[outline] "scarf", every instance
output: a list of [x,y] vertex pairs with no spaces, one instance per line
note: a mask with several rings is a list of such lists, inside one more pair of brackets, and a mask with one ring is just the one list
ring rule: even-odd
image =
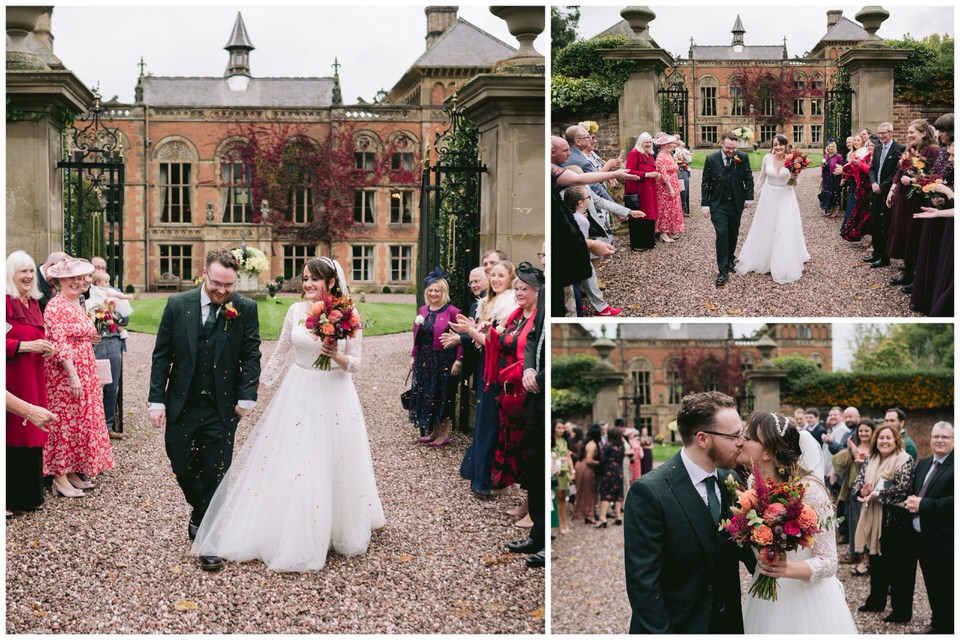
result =
[[[884,505],[880,503],[877,499],[873,499],[862,508],[855,540],[857,550],[869,549],[870,555],[881,555],[881,542]],[[905,464],[909,456],[904,450],[896,454],[888,456],[885,460],[877,455],[871,456],[866,467],[864,482],[871,483],[875,487],[880,481],[891,480],[899,468]]]

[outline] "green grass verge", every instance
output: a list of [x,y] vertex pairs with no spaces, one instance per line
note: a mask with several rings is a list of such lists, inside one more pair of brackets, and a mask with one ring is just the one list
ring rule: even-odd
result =
[[681,448],[681,444],[665,444],[663,445],[655,445],[653,450],[654,454],[654,461],[657,463],[662,463],[667,461],[677,454]]
[[[706,156],[717,150],[696,150],[692,152],[693,158],[691,166],[696,169],[703,169]],[[760,170],[763,158],[769,152],[764,150],[756,152],[746,152],[750,159],[751,170],[755,172]],[[818,169],[823,157],[822,152],[811,152],[807,154],[810,161],[810,167],[806,170]]]
[[[373,336],[399,333],[411,330],[417,307],[413,304],[385,303],[356,303],[365,324],[364,335]],[[166,301],[166,297],[156,297],[131,301],[135,312],[131,317],[127,330],[156,335]],[[282,324],[288,308],[300,299],[283,297],[278,304],[271,300],[257,300],[262,340],[276,340],[282,328]]]

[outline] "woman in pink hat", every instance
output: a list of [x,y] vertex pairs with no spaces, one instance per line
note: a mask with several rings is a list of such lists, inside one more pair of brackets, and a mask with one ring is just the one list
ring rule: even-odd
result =
[[101,389],[97,375],[93,344],[100,341],[99,332],[80,304],[80,297],[87,288],[86,277],[93,272],[93,265],[83,260],[68,257],[47,269],[47,277],[59,292],[48,304],[44,312],[44,321],[47,338],[55,345],[55,355],[44,363],[49,409],[59,416],[59,423],[51,425],[43,456],[44,475],[53,475],[53,494],[68,497],[82,497],[85,489],[92,489],[94,485],[80,478],[78,474],[93,476],[106,469],[115,467],[105,420]]
[[679,237],[684,230],[684,221],[682,208],[678,165],[673,156],[677,141],[676,137],[665,133],[660,133],[652,140],[659,150],[656,159],[656,167],[662,178],[656,184],[657,193],[658,211],[656,230],[663,242],[672,242]]

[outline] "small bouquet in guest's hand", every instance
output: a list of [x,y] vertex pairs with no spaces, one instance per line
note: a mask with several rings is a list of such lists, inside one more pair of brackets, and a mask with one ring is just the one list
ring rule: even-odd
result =
[[120,327],[118,323],[122,320],[121,316],[115,309],[115,301],[111,299],[106,299],[95,307],[89,310],[88,314],[100,334],[115,334],[120,331]]
[[[814,545],[814,534],[822,532],[820,520],[815,510],[803,501],[805,487],[796,479],[781,483],[764,479],[755,465],[753,469],[754,487],[743,491],[736,490],[738,506],[730,507],[735,516],[728,520],[721,521],[720,525],[740,547],[750,546],[756,551],[760,560],[765,564],[775,564],[783,555],[800,547],[808,548]],[[749,590],[750,594],[765,600],[777,601],[777,583],[775,578],[760,574]]]
[[924,175],[924,170],[926,166],[924,158],[915,154],[908,150],[901,155],[899,162],[899,168],[907,175],[913,177],[918,177]]
[[790,173],[790,178],[788,181],[788,186],[795,186],[797,183],[797,178],[803,170],[809,166],[810,162],[807,155],[797,150],[788,153],[784,158],[784,165]]
[[919,192],[923,194],[927,199],[933,198],[939,194],[935,190],[938,185],[943,183],[942,175],[921,173],[916,180],[911,186],[908,192],[908,197],[912,197]]
[[[358,312],[350,297],[342,297],[324,296],[324,298],[313,303],[304,322],[305,328],[322,339],[327,347],[335,346],[338,340],[353,338],[362,327],[362,323]],[[314,361],[314,367],[323,370],[331,370],[331,361],[329,356],[322,354]]]

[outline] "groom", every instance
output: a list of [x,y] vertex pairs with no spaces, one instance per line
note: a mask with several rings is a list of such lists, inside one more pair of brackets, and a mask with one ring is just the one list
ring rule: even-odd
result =
[[721,141],[721,150],[706,157],[702,177],[701,204],[704,214],[709,217],[716,231],[716,251],[719,274],[716,279],[716,287],[723,287],[727,282],[729,273],[734,270],[734,254],[738,239],[740,223],[744,207],[753,205],[754,182],[748,155],[738,150],[738,138],[733,132],[727,132]]
[[742,557],[752,572],[752,555],[739,549],[724,532],[718,532],[718,521],[731,517],[730,502],[723,481],[726,475],[717,468],[732,468],[744,442],[744,428],[733,398],[718,392],[705,392],[685,396],[676,420],[683,444],[682,452],[633,483],[626,499],[624,521],[626,586],[632,609],[630,633],[743,633],[738,558]]
[[[161,320],[153,354],[149,394],[149,415],[151,424],[159,429],[166,425],[165,445],[172,469],[192,511],[187,534],[193,539],[216,489],[231,464],[235,434],[239,419],[251,412],[256,402],[260,369],[260,343],[257,303],[234,293],[239,265],[231,250],[220,248],[207,253],[202,286],[169,297]],[[222,569],[223,561],[216,556],[203,556],[200,568],[210,571]]]

